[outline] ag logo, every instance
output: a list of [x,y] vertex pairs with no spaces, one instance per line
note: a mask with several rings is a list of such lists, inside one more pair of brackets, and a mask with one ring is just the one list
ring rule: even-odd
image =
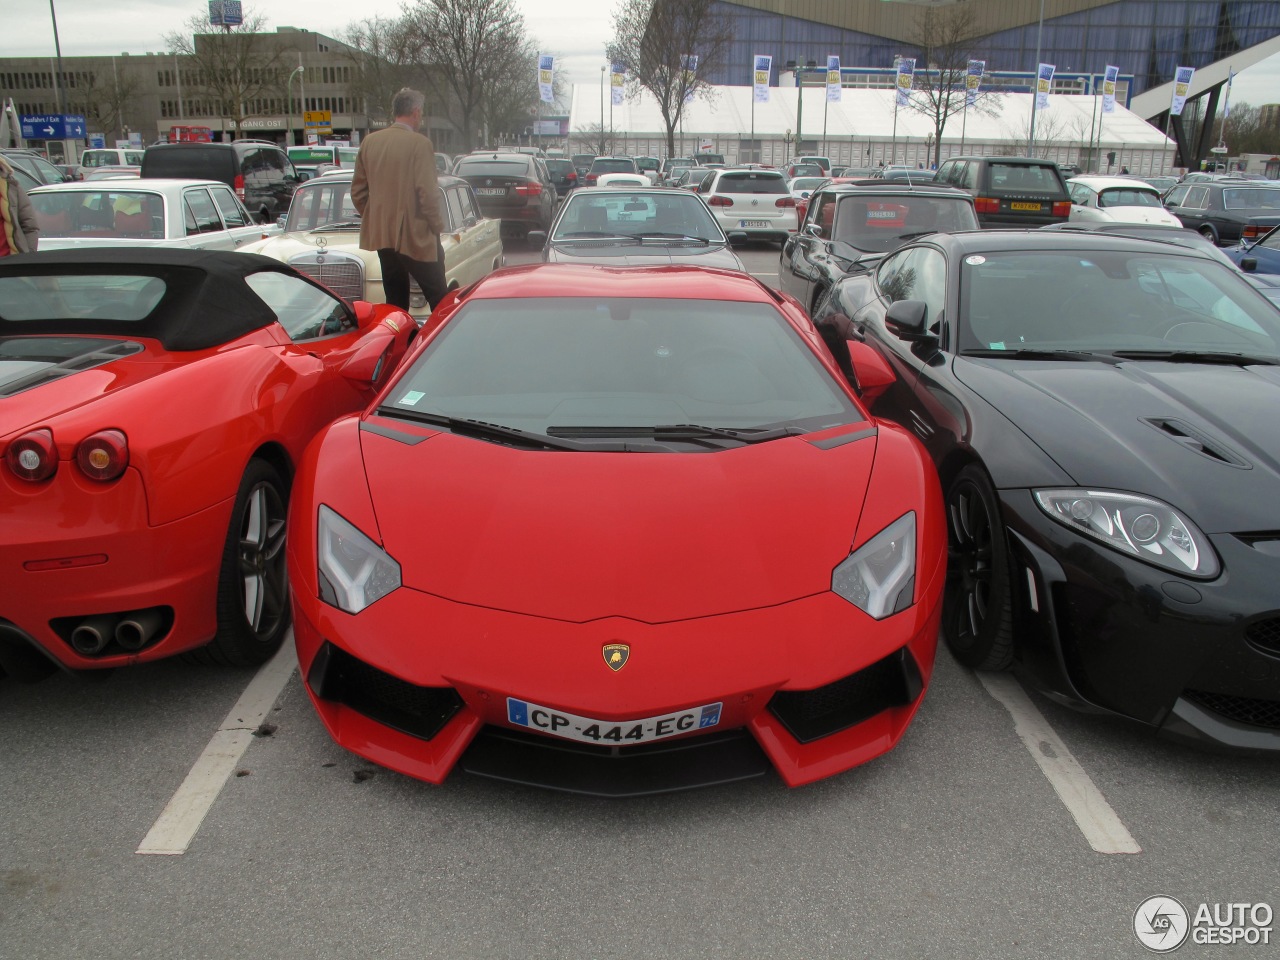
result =
[[629,658],[630,649],[628,644],[613,643],[604,645],[602,653],[606,664],[612,671],[617,672],[626,664]]
[[1175,898],[1164,896],[1154,896],[1145,900],[1136,910],[1133,920],[1134,933],[1143,946],[1156,953],[1166,953],[1174,951],[1186,941],[1189,931],[1189,915],[1181,903]]

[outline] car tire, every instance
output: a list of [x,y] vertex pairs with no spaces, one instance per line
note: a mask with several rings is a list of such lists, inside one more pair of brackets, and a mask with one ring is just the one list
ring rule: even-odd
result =
[[288,496],[286,485],[275,468],[264,460],[254,459],[248,464],[236,496],[222,556],[217,595],[217,632],[212,642],[196,654],[197,659],[217,665],[241,667],[262,664],[278,650],[291,620],[285,554],[285,545]]
[[957,661],[976,670],[1005,671],[1013,661],[1012,586],[1010,554],[996,495],[984,470],[973,463],[963,468],[952,482],[947,491],[948,567],[943,606],[943,636]]
[[1218,238],[1216,231],[1211,225],[1205,224],[1200,227],[1198,232],[1209,241],[1217,246]]

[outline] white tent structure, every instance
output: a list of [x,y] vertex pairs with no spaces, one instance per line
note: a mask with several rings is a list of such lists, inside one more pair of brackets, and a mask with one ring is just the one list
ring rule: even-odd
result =
[[[827,103],[823,86],[804,87],[803,114],[798,117],[800,87],[771,87],[769,102],[753,104],[751,86],[717,86],[687,104],[681,127],[677,129],[675,155],[691,155],[706,141],[731,164],[753,159],[752,129],[760,162],[777,165],[800,153],[828,155],[836,165],[875,166],[886,163],[930,166],[934,133],[932,118],[910,107],[894,107],[894,89],[843,88],[841,101]],[[1174,142],[1137,115],[1117,104],[1113,113],[1102,114],[1101,97],[1054,94],[1047,109],[1037,110],[1034,154],[1064,164],[1079,164],[1082,169],[1118,172],[1123,166],[1136,175],[1168,173],[1175,157]],[[665,126],[655,99],[644,90],[611,107],[593,84],[573,87],[569,118],[570,144],[597,140],[602,120],[615,154],[666,156]],[[957,110],[948,120],[942,136],[941,159],[957,155],[1026,155],[1033,95],[1026,93],[991,93],[970,111]],[[794,134],[800,126],[803,138],[798,146]],[[924,96],[917,91],[912,96],[918,105]]]

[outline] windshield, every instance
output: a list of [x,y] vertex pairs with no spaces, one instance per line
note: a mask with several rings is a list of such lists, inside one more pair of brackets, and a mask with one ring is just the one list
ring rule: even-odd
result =
[[344,179],[328,181],[313,181],[298,188],[290,205],[284,232],[291,232],[311,230],[326,224],[349,223],[352,229],[359,229],[359,215],[350,196],[351,180]]
[[1099,208],[1106,207],[1138,206],[1159,208],[1162,206],[1157,192],[1153,190],[1145,190],[1138,188],[1125,187],[1104,189],[1099,196],[1098,204]]
[[1250,354],[1280,358],[1280,314],[1236,273],[1214,261],[1167,252],[1157,254],[1094,250],[1085,252],[991,252],[965,258],[961,278],[961,350],[1074,350],[1100,352],[1123,350],[1172,350]]
[[635,164],[632,160],[606,160],[596,159],[591,166],[591,172],[595,173],[624,172],[633,173],[637,172]]
[[760,303],[648,298],[559,297],[468,301],[392,390],[385,408],[466,418],[545,434],[548,429],[593,426],[638,427],[685,424],[738,429],[794,425],[804,430],[863,420],[860,413],[776,308]]
[[[931,197],[907,194],[879,200],[871,200],[856,194],[842,196],[835,214],[834,239],[866,252],[882,252],[894,249],[903,242],[903,237],[935,232],[951,233],[979,228],[971,201],[966,197]],[[830,206],[826,205],[816,212],[816,221],[826,230]]]
[[661,234],[666,236],[691,237],[717,243],[725,243],[725,237],[706,207],[695,195],[684,191],[667,194],[600,194],[593,191],[570,194],[553,230],[552,241],[562,241],[600,234],[632,237]]

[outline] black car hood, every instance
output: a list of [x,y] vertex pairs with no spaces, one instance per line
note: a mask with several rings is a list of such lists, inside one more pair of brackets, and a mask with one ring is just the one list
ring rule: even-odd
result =
[[1060,465],[1079,485],[1125,490],[1159,498],[1185,511],[1207,533],[1271,530],[1276,528],[1275,505],[1280,496],[1280,367],[1144,362],[1107,363],[959,358],[954,367],[957,378],[992,404]]

